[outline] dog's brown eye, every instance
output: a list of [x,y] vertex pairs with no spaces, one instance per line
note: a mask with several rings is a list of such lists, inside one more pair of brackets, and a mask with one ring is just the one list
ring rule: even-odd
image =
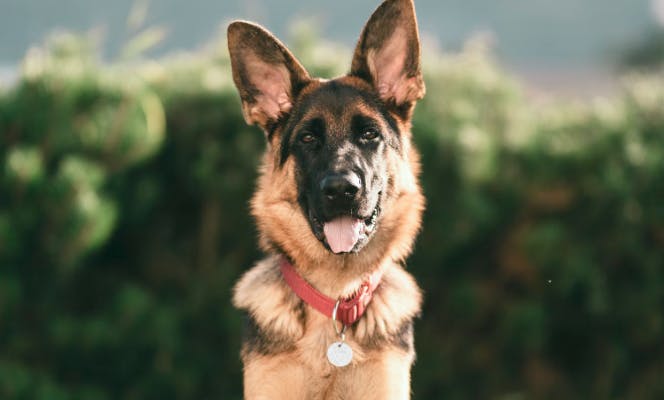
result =
[[373,130],[366,130],[361,136],[362,139],[368,141],[372,141],[378,138],[379,137],[379,133],[377,131]]
[[304,135],[300,136],[300,141],[303,143],[308,144],[313,143],[316,139],[314,135],[310,134],[302,134]]

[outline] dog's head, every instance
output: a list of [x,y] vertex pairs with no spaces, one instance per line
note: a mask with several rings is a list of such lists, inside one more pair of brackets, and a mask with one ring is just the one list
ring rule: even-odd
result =
[[[241,96],[244,116],[249,124],[258,124],[264,131],[268,141],[268,148],[258,189],[252,203],[252,210],[258,222],[264,245],[286,252],[290,257],[311,262],[330,258],[333,254],[357,257],[370,263],[383,256],[403,257],[407,254],[419,225],[423,200],[416,182],[418,157],[410,145],[410,119],[415,102],[425,94],[420,67],[420,49],[413,0],[386,0],[374,13],[364,28],[354,54],[349,74],[333,80],[313,79],[281,42],[259,26],[245,22],[233,22],[227,30],[234,80]],[[395,249],[392,254],[385,254],[388,247]]]

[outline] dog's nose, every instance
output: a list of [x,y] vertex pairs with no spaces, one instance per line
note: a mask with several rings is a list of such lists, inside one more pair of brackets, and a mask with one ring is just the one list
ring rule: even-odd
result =
[[350,172],[338,173],[328,175],[321,180],[320,184],[320,188],[324,196],[330,200],[351,199],[355,198],[361,188],[361,180],[357,174]]

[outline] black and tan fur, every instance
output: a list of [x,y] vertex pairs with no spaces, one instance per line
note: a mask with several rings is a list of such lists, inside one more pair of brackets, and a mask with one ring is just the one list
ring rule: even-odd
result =
[[[350,74],[333,80],[313,79],[284,46],[262,27],[245,22],[233,22],[227,30],[234,80],[240,93],[244,115],[248,123],[257,124],[265,131],[268,143],[251,209],[258,225],[261,246],[269,255],[246,273],[235,286],[233,303],[247,313],[248,327],[241,354],[244,365],[244,391],[246,399],[406,399],[410,397],[410,370],[414,357],[412,324],[420,310],[421,294],[417,284],[401,265],[410,252],[420,224],[424,201],[417,179],[419,172],[419,156],[411,145],[410,119],[416,101],[424,95],[424,84],[421,76],[418,32],[412,0],[387,0],[378,8],[364,28],[354,54]],[[337,339],[330,320],[301,301],[284,282],[279,269],[279,259],[287,256],[302,277],[331,299],[350,296],[368,275],[379,268],[384,271],[382,282],[362,318],[348,329],[346,339],[355,352],[352,364],[343,368],[333,367],[325,357],[327,347]],[[365,218],[373,212],[378,218],[371,235],[350,253],[332,254],[316,227],[319,220],[341,211],[319,202],[318,179],[339,166],[355,171],[362,179],[362,190],[348,212]]]

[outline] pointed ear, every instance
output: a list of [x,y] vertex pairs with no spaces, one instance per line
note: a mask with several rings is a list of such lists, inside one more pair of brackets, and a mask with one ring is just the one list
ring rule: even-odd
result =
[[407,104],[412,104],[423,97],[425,93],[425,87],[422,76],[420,64],[420,45],[414,5],[412,0],[386,0],[378,7],[365,26],[355,50],[350,75],[359,77],[373,84],[384,102],[400,107]]
[[233,78],[241,98],[244,117],[248,124],[257,124],[267,132],[271,129],[280,118],[291,110],[294,98],[299,90],[310,80],[308,73],[283,44],[270,33],[257,25],[237,20],[229,25],[227,35]]

